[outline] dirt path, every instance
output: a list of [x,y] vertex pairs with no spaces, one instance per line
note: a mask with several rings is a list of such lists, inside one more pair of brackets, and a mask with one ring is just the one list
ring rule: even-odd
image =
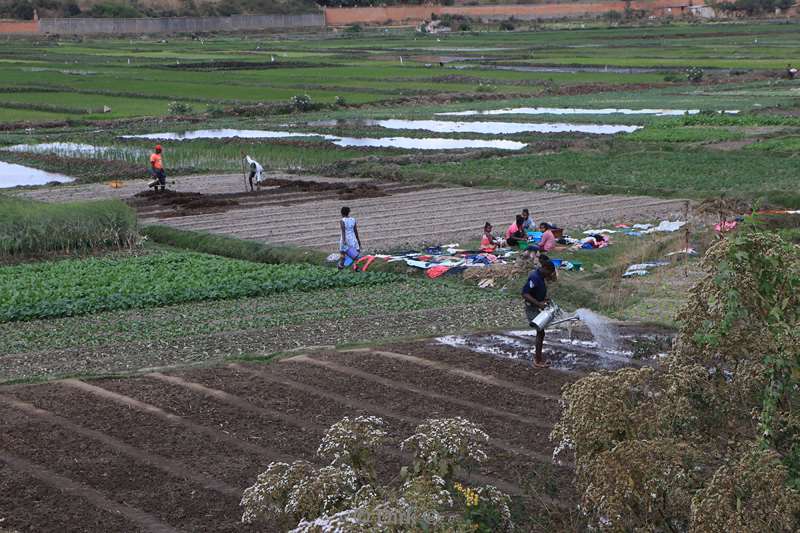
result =
[[[242,195],[241,175],[180,177],[174,188],[181,192],[225,195],[224,201],[197,214],[193,211],[176,212],[175,207],[154,205],[136,205],[143,224],[163,224],[182,229],[204,231],[264,242],[328,250],[336,248],[339,240],[339,211],[342,205],[349,205],[359,222],[360,231],[366,250],[381,250],[402,247],[478,240],[485,221],[493,222],[499,234],[512,222],[514,214],[527,206],[537,221],[547,221],[562,227],[582,227],[619,222],[648,222],[681,217],[685,209],[685,201],[636,196],[587,195],[458,187],[434,188],[419,184],[387,183],[344,180],[314,176],[295,176],[274,174],[274,178],[313,181],[375,187],[385,196],[377,197],[374,190],[351,198],[328,191],[295,192],[267,188],[260,194]],[[146,188],[144,181],[128,181],[123,188],[113,189],[105,184],[54,187],[22,193],[32,198],[56,202],[95,198],[129,198]]]
[[[239,494],[273,458],[318,461],[315,448],[326,427],[347,415],[372,414],[386,419],[389,442],[380,452],[378,475],[388,480],[409,458],[399,451],[399,443],[422,421],[430,417],[464,416],[480,424],[490,435],[489,460],[466,480],[475,483],[491,483],[515,494],[524,516],[536,516],[542,501],[551,506],[573,506],[575,499],[570,487],[571,465],[551,465],[552,443],[547,439],[558,408],[544,404],[575,376],[555,370],[544,374],[529,367],[426,341],[349,352],[325,351],[306,353],[268,365],[237,363],[221,367],[153,373],[133,378],[84,381],[74,379],[35,385],[0,386],[0,424],[14,429],[1,440],[0,461],[4,466],[4,484],[11,487],[29,477],[34,489],[3,494],[3,527],[23,529],[31,522],[28,510],[35,494],[55,488],[46,505],[54,511],[36,516],[38,530],[58,529],[60,518],[56,511],[79,500],[91,505],[96,513],[106,513],[109,520],[123,518],[144,531],[204,530],[209,531],[253,531],[252,527],[240,524]],[[79,518],[71,527],[85,531],[105,531],[103,517],[88,513],[84,522]],[[551,496],[536,494],[532,484],[542,471],[548,471]]]

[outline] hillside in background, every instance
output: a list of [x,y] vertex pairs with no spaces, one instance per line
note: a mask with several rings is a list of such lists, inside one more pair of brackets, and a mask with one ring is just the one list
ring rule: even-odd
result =
[[314,0],[0,0],[0,18],[31,20],[36,10],[40,18],[49,17],[101,17],[105,18],[183,16],[225,16],[241,14],[283,14],[315,12],[318,8]]

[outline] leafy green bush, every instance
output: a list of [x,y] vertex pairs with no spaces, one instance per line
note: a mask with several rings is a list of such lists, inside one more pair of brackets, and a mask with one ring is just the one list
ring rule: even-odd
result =
[[131,5],[126,3],[104,2],[92,6],[88,13],[89,17],[104,18],[134,18],[141,17],[143,14]]
[[54,252],[69,252],[109,247],[131,247],[138,239],[136,215],[132,209],[119,200],[105,200],[57,204],[51,204],[18,198],[0,196],[0,257],[5,256],[43,254]]
[[515,29],[515,25],[511,19],[501,21],[499,25],[499,29],[503,31],[512,31]]
[[703,69],[698,67],[690,67],[686,69],[686,76],[688,80],[693,83],[698,83],[703,80],[704,73]]
[[188,252],[166,252],[146,256],[123,258],[90,258],[36,263],[0,268],[0,322],[79,315],[104,311],[161,306],[183,302],[260,296],[291,291],[306,291],[330,288],[380,284],[398,280],[399,276],[386,273],[366,273],[352,274],[334,269],[307,265],[267,265]]
[[170,114],[174,116],[179,115],[186,115],[192,113],[193,109],[192,106],[184,102],[176,101],[172,101],[168,106],[168,110]]
[[293,108],[298,111],[308,111],[314,108],[314,105],[310,96],[306,94],[296,95],[290,99],[290,103]]

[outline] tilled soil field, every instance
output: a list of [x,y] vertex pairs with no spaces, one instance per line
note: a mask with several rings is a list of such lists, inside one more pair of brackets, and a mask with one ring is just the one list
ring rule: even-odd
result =
[[[642,222],[685,217],[686,201],[636,196],[585,195],[537,191],[518,191],[461,187],[437,188],[416,184],[382,183],[301,176],[274,175],[277,185],[252,194],[244,194],[241,175],[179,177],[176,184],[169,187],[183,193],[203,193],[206,203],[190,209],[177,205],[163,205],[157,201],[132,200],[144,224],[161,223],[181,229],[205,231],[258,241],[328,250],[335,249],[339,240],[339,212],[342,205],[349,205],[359,222],[359,231],[366,250],[372,251],[479,239],[484,222],[491,221],[501,233],[523,207],[528,207],[535,219],[570,228],[619,222]],[[112,189],[107,185],[65,186],[26,192],[27,196],[48,201],[64,201],[105,197],[130,198],[146,188],[145,181],[128,181],[121,189]],[[298,190],[286,181],[292,180],[304,182],[313,181],[341,185],[342,189],[320,187],[315,190]]]
[[480,424],[490,435],[489,460],[476,471],[462,476],[475,484],[491,483],[515,495],[519,517],[527,517],[521,530],[547,530],[545,513],[574,506],[571,464],[553,464],[549,432],[558,415],[560,387],[577,378],[575,373],[536,370],[519,362],[494,359],[465,350],[424,341],[371,349],[306,353],[270,364],[236,363],[217,368],[154,372],[127,379],[65,380],[36,385],[0,386],[0,416],[4,429],[0,436],[0,515],[3,527],[21,531],[278,531],[274,523],[257,528],[239,523],[241,493],[272,460],[305,459],[318,462],[314,452],[325,429],[344,416],[369,413],[386,419],[390,437],[381,452],[379,475],[388,481],[409,458],[399,451],[399,444],[425,418],[463,416]]

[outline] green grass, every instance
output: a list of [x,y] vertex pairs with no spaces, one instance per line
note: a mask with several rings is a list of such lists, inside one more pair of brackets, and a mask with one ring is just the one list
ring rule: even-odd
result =
[[133,210],[119,200],[103,200],[84,202],[53,204],[0,195],[0,257],[38,255],[57,252],[64,253],[113,247],[127,247],[133,245],[138,238],[136,216]]
[[595,192],[617,193],[694,198],[718,197],[722,194],[750,199],[765,198],[789,207],[800,205],[800,196],[797,192],[797,164],[792,158],[776,158],[769,154],[752,151],[722,152],[699,149],[651,149],[638,147],[633,143],[620,141],[598,151],[565,151],[550,155],[525,155],[476,159],[433,164],[412,164],[389,168],[378,168],[364,163],[361,168],[364,174],[387,172],[412,180],[429,180],[466,185],[480,185],[521,189],[537,188],[542,181],[558,181],[567,185]]
[[376,285],[398,280],[398,276],[385,273],[367,273],[360,275],[309,265],[268,265],[189,252],[163,252],[137,257],[91,258],[29,264],[0,268],[0,321],[10,321],[82,315],[111,310],[154,307],[190,301],[217,300],[360,285]]
[[287,246],[272,245],[260,242],[244,240],[226,236],[194,231],[182,230],[160,225],[152,225],[143,228],[142,234],[154,242],[176,248],[254,262],[272,264],[305,263],[319,265],[324,264],[327,253]]

